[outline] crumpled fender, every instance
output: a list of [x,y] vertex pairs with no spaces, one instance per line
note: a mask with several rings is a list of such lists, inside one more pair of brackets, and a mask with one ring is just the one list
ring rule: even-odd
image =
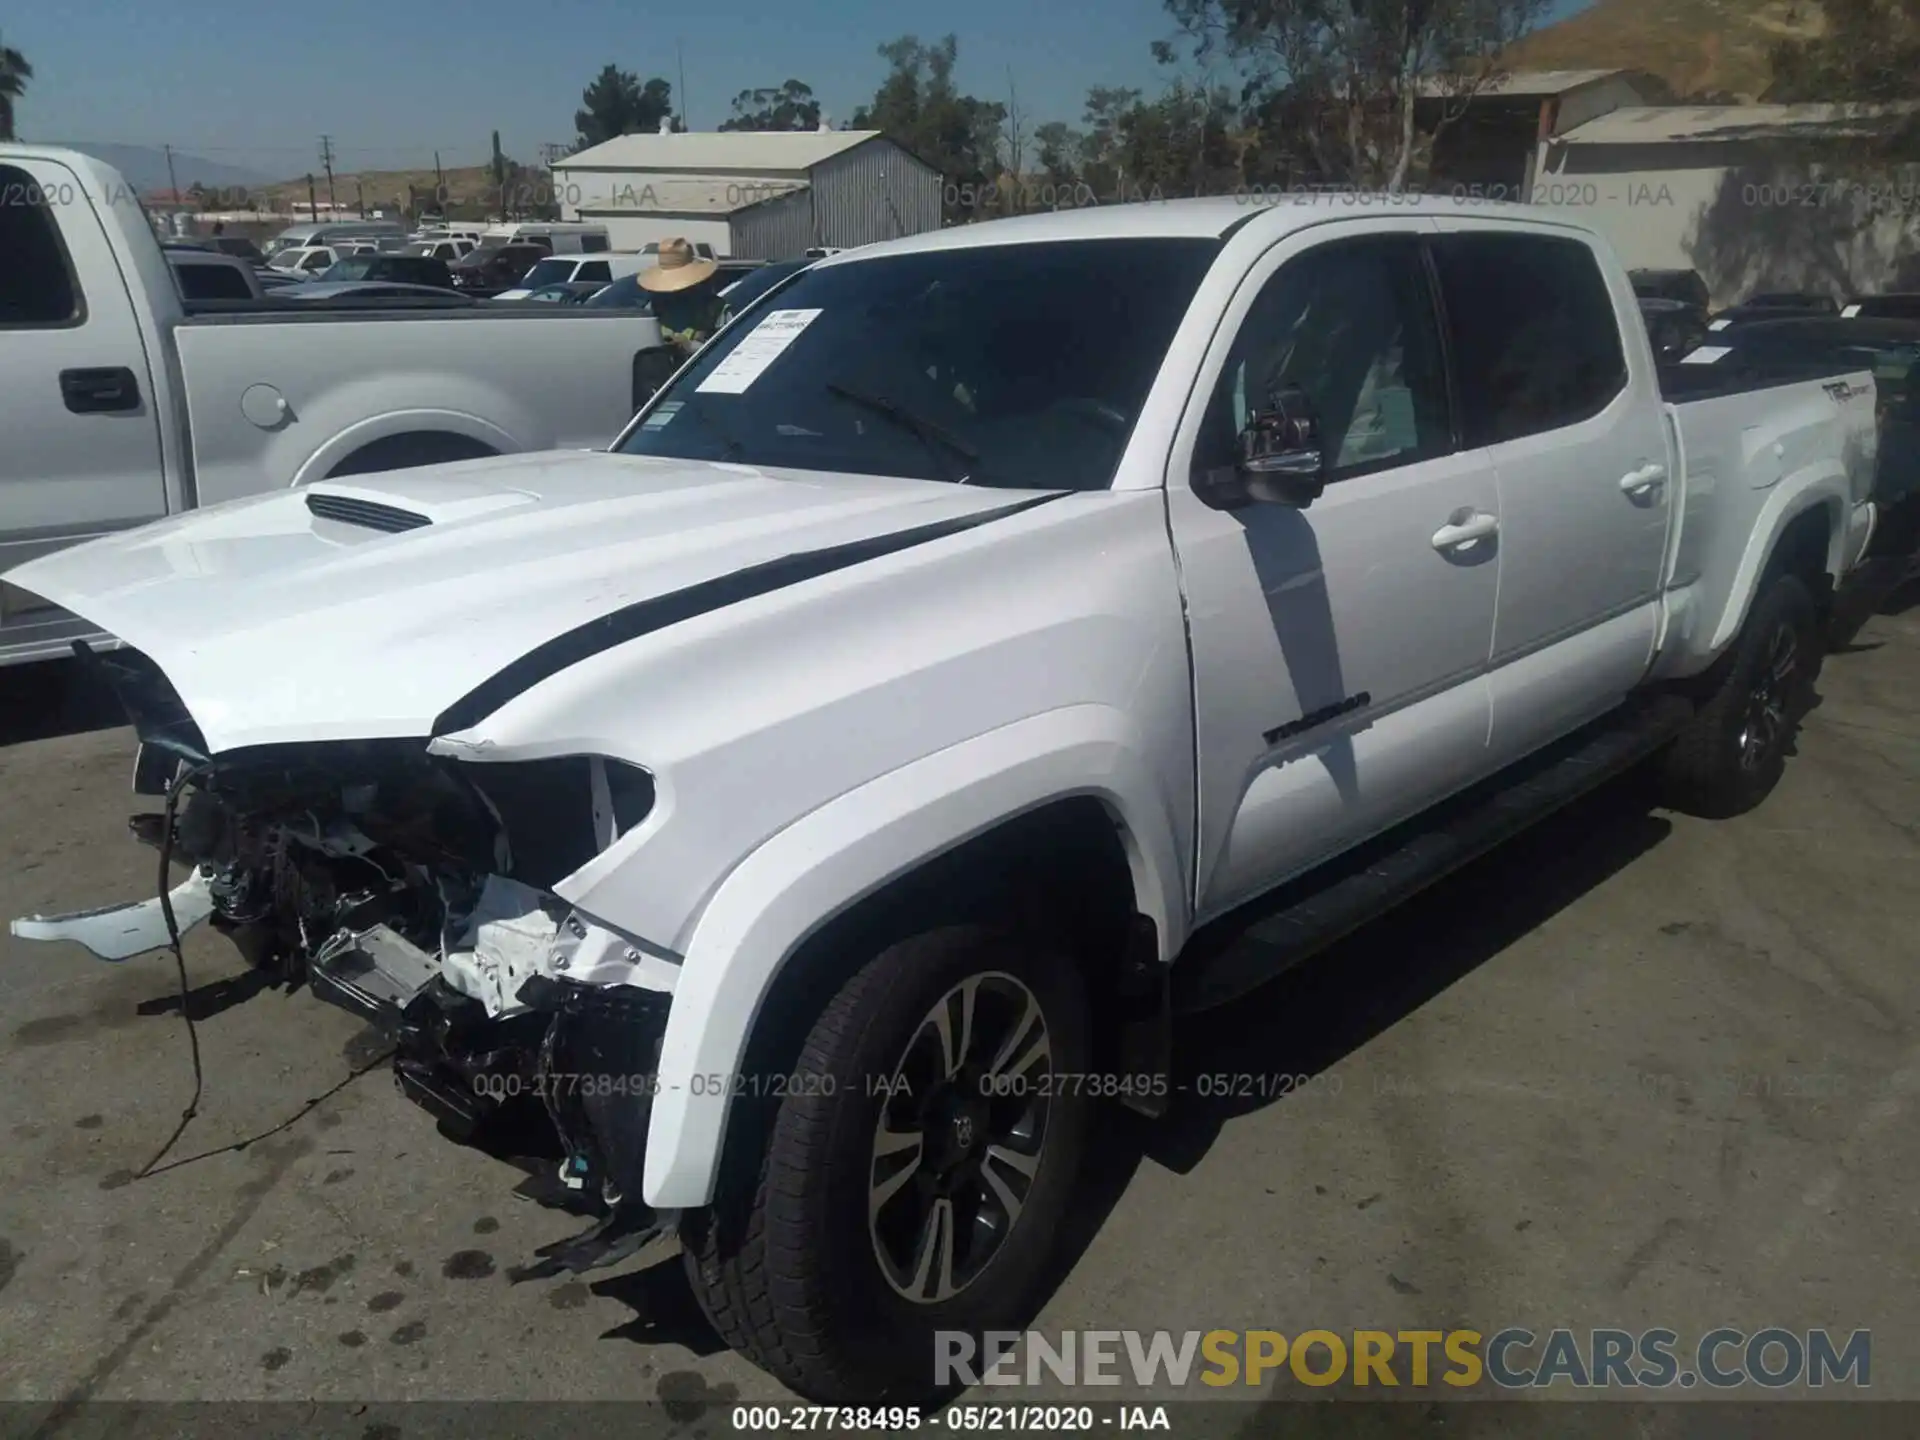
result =
[[1133,871],[1137,908],[1156,922],[1163,961],[1176,953],[1186,933],[1185,877],[1171,809],[1148,762],[1144,738],[1124,714],[1107,706],[1080,705],[1044,713],[994,730],[886,774],[822,806],[770,838],[730,871],[699,916],[685,957],[663,1039],[647,1144],[643,1198],[658,1209],[708,1204],[717,1175],[731,1086],[765,997],[788,956],[820,925],[891,880],[1008,818],[1054,800],[1085,794],[1102,799],[1118,817]]

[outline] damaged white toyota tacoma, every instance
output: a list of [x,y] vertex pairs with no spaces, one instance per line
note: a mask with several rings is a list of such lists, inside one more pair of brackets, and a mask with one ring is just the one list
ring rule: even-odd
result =
[[534,1095],[600,1221],[558,1258],[588,1268],[676,1229],[694,1289],[724,1338],[805,1397],[855,1403],[933,1395],[933,1331],[1019,1327],[1037,1303],[1098,1105],[1176,1104],[1171,1016],[1226,1003],[1602,779],[1649,760],[1675,803],[1722,815],[1755,805],[1778,780],[1818,667],[1821,608],[1870,535],[1875,390],[1865,373],[1718,390],[1709,366],[1658,372],[1625,272],[1589,229],[1530,211],[1418,201],[1375,213],[1319,202],[1257,208],[1222,199],[1041,216],[910,238],[823,260],[746,310],[654,396],[608,453],[527,455],[329,481],[185,515],[16,568],[7,582],[86,617],[123,646],[97,656],[139,732],[137,834],[192,868],[165,903],[14,925],[122,959],[205,917],[252,959],[390,1029],[399,1085],[449,1125],[475,1133]]

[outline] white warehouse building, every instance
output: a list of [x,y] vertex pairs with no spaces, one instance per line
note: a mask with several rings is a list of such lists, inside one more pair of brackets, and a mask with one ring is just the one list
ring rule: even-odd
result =
[[876,130],[826,130],[775,132],[670,132],[624,135],[553,162],[553,180],[564,218],[606,224],[614,251],[635,251],[675,235],[712,246],[714,255],[772,259],[793,258],[816,246],[848,247],[941,228],[943,180],[940,174]]

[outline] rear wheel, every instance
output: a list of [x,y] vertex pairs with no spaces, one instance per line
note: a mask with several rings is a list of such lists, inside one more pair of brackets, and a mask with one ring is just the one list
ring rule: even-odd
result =
[[756,1176],[724,1181],[714,1207],[689,1216],[683,1231],[689,1276],[705,1310],[726,1339],[799,1394],[825,1404],[913,1403],[937,1398],[935,1332],[1020,1328],[1027,1320],[1081,1167],[1090,1101],[1077,1084],[1090,1059],[1086,999],[1072,963],[1008,934],[967,926],[928,932],[885,949],[842,987],[813,1026],[772,1120]]
[[1726,818],[1757,806],[1780,780],[1799,723],[1808,706],[1821,658],[1821,634],[1817,609],[1805,583],[1793,575],[1777,575],[1759,595],[1731,651],[1711,673],[1710,688],[1700,708],[1666,756],[1665,775],[1668,797],[1676,808],[1706,816]]

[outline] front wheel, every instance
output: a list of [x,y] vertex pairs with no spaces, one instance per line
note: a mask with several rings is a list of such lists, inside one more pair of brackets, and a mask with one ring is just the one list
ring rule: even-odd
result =
[[936,1370],[936,1333],[1022,1328],[1029,1317],[1082,1163],[1091,1101],[1082,1089],[1090,1045],[1085,990],[1071,961],[1005,933],[966,925],[928,932],[885,949],[842,986],[813,1026],[772,1119],[756,1182],[723,1184],[713,1207],[691,1214],[682,1228],[688,1273],[705,1311],[729,1343],[809,1400],[830,1404],[916,1403],[933,1400],[953,1385]]
[[1704,702],[1665,757],[1664,778],[1672,805],[1686,812],[1718,818],[1740,814],[1759,804],[1779,782],[1799,723],[1810,701],[1821,658],[1821,631],[1816,606],[1804,582],[1792,575],[1777,575],[1758,596],[1730,653],[1716,666]]

